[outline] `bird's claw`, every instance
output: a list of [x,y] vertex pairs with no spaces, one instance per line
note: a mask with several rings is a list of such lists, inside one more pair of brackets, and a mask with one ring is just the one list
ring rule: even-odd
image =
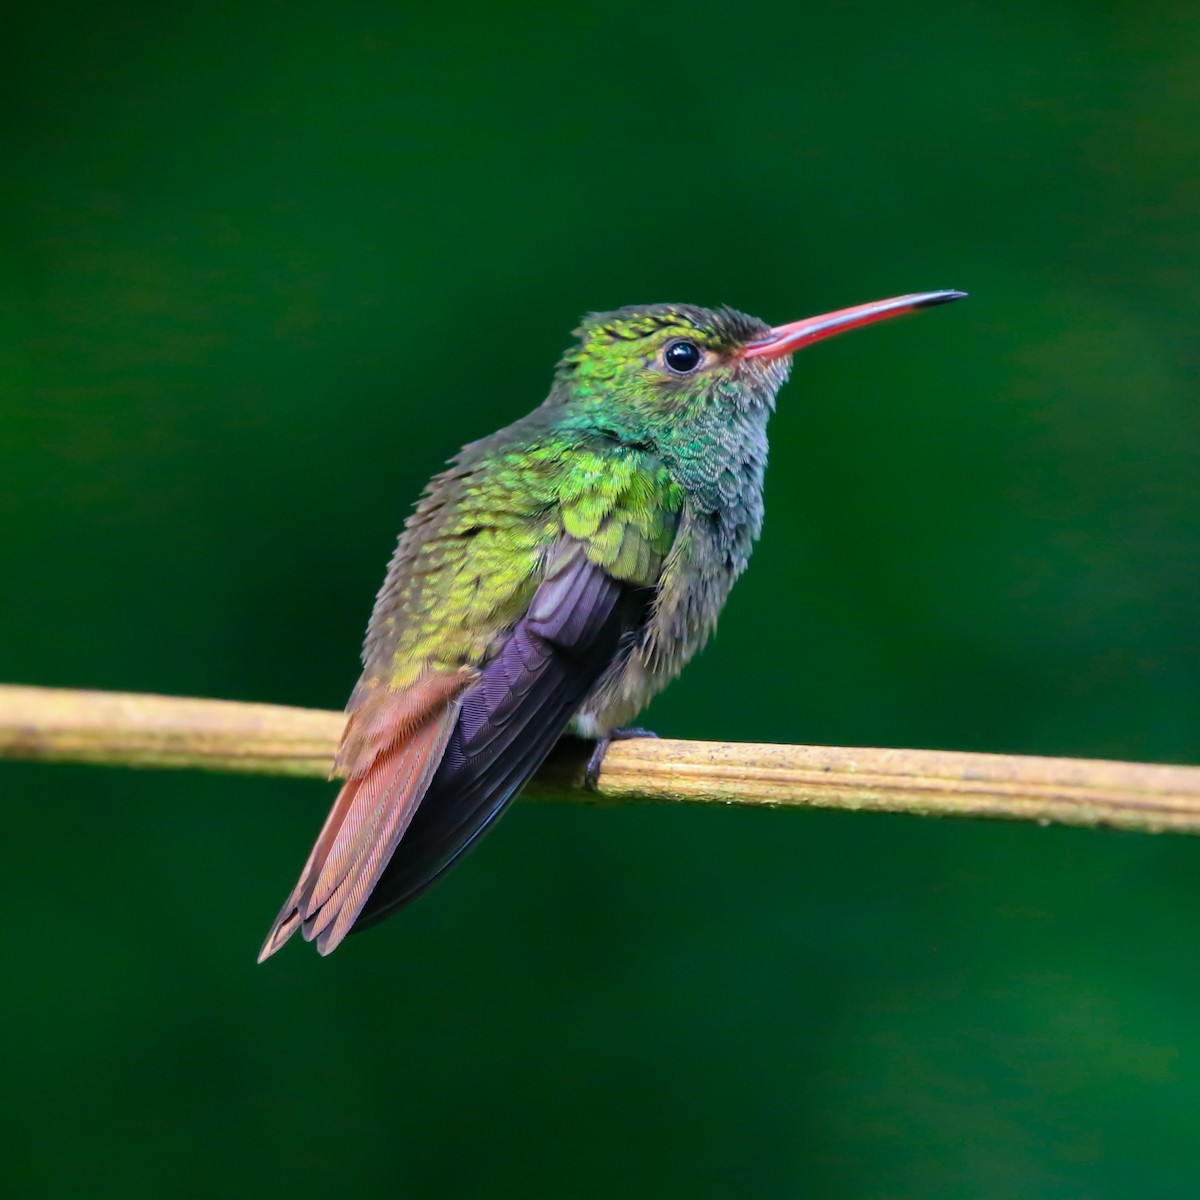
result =
[[612,742],[642,738],[658,738],[657,734],[652,731],[638,727],[623,727],[612,730],[605,738],[597,740],[585,769],[584,780],[585,789],[594,792],[599,790],[599,777],[604,756]]

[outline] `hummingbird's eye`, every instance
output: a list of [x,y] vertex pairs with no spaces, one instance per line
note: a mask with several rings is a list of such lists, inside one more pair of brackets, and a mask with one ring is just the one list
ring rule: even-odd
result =
[[703,360],[703,353],[701,349],[696,343],[689,340],[679,340],[667,345],[664,354],[664,360],[669,369],[680,374],[688,374],[695,370]]

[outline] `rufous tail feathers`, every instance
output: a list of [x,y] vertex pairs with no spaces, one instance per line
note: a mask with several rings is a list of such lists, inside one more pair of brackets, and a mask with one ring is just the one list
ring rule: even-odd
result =
[[298,929],[323,955],[331,952],[346,936],[392,856],[419,805],[440,762],[460,710],[461,694],[475,673],[464,671],[429,671],[410,687],[396,691],[380,686],[368,689],[350,717],[335,771],[347,776],[295,887],[275,921],[259,953],[259,963],[275,953]]

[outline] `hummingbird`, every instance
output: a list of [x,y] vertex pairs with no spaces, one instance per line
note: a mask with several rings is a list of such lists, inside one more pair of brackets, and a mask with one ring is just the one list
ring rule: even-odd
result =
[[408,518],[373,609],[333,776],[344,781],[294,889],[262,944],[261,963],[298,931],[327,955],[350,933],[391,915],[423,892],[491,827],[566,732],[596,741],[587,777],[594,787],[602,754],[613,737],[647,735],[629,723],[707,641],[761,530],[768,419],[797,350],[830,336],[910,311],[959,299],[964,292],[939,291],[904,295],[774,327],[736,310],[677,304],[631,306],[585,317],[556,369],[548,396],[538,408],[497,433],[467,445],[430,484]]

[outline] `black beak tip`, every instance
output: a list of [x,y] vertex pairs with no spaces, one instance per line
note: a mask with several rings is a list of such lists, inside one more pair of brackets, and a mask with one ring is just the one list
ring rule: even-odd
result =
[[968,294],[961,291],[948,290],[934,293],[913,307],[920,308],[932,307],[965,298]]

